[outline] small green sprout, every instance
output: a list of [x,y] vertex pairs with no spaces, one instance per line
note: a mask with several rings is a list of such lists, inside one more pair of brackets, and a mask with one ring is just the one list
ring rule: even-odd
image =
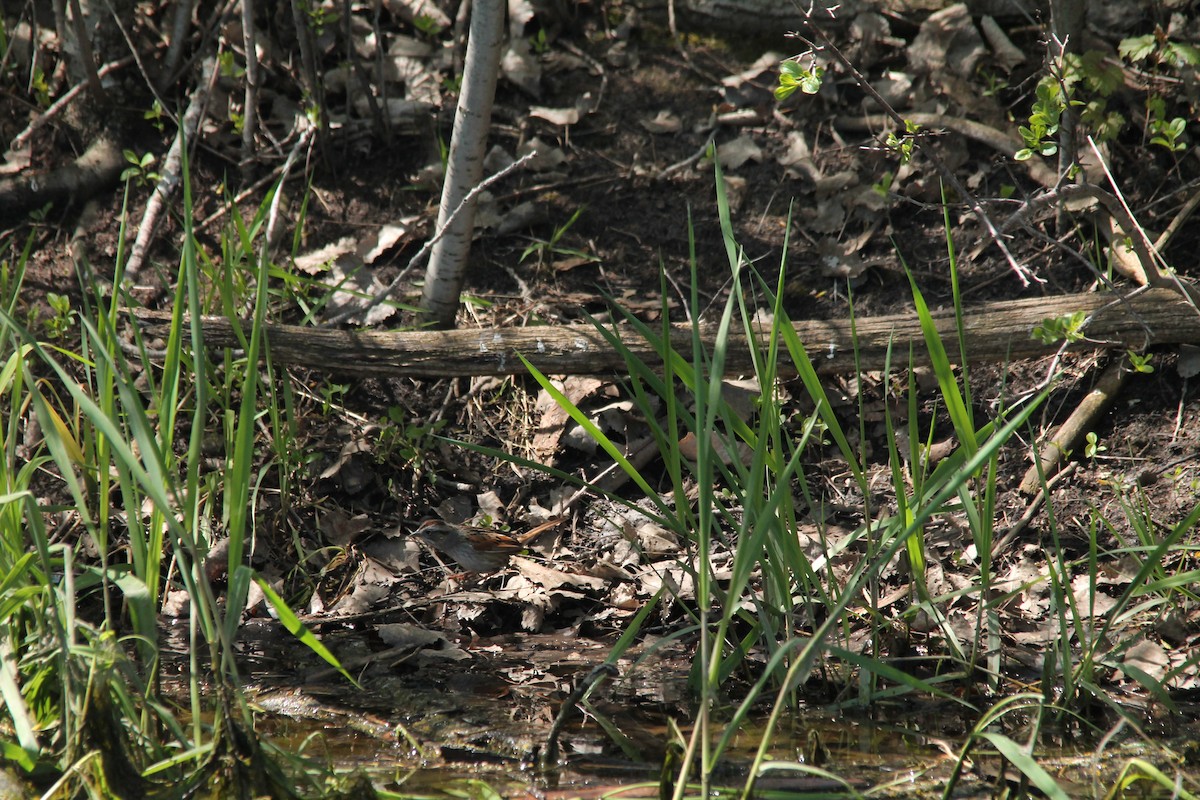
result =
[[1150,354],[1141,354],[1131,351],[1127,351],[1127,356],[1130,362],[1130,366],[1135,372],[1143,374],[1149,374],[1154,372],[1154,367],[1149,363],[1151,358]]
[[814,95],[820,90],[824,69],[815,65],[810,69],[805,69],[798,61],[790,59],[781,63],[779,80],[779,84],[774,93],[777,99],[781,101],[789,97],[798,90],[805,94]]
[[153,153],[148,152],[140,156],[131,150],[127,149],[122,152],[126,161],[130,165],[121,174],[120,179],[124,181],[135,180],[139,186],[152,183],[156,183],[161,179],[161,175],[149,169],[156,159]]
[[1054,318],[1047,318],[1033,328],[1030,337],[1038,340],[1047,345],[1060,341],[1075,342],[1084,338],[1082,328],[1086,316],[1085,312],[1080,311]]

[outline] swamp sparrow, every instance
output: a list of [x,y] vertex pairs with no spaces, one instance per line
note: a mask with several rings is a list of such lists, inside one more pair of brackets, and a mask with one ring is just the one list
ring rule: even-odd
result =
[[430,518],[422,521],[413,533],[414,537],[452,559],[469,572],[490,572],[498,570],[507,565],[512,555],[519,552],[540,535],[561,523],[564,519],[556,519],[542,524],[519,536],[512,536],[492,530],[461,524],[453,524],[437,518]]

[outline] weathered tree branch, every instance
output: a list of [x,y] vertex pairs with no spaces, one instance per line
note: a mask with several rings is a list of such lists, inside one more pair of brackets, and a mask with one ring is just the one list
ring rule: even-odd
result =
[[[464,376],[524,373],[518,352],[547,374],[583,374],[625,371],[625,362],[596,328],[586,325],[411,332],[342,331],[270,324],[266,334],[273,360],[342,374],[424,376]],[[1073,349],[1098,348],[1140,349],[1153,344],[1200,343],[1200,313],[1176,292],[1168,289],[1152,289],[1119,301],[1101,294],[1072,295],[987,304],[965,312],[966,350],[978,362],[1053,355],[1061,345],[1046,345],[1029,337],[1032,327],[1046,319],[1081,311],[1092,317],[1084,332],[1089,339],[1073,344]],[[895,366],[907,363],[910,343],[917,363],[926,363],[926,350],[915,313],[856,320],[854,337],[846,320],[794,322],[794,328],[819,372],[849,372],[855,369],[854,338],[862,369],[881,369],[890,342]],[[210,347],[237,347],[239,341],[229,320],[221,317],[203,318],[204,337]],[[650,365],[662,362],[654,348],[627,327],[616,326],[624,347]],[[743,336],[732,336],[727,361],[730,373],[751,371],[749,344]],[[165,333],[170,313],[138,310],[131,314],[149,333]],[[955,335],[953,310],[934,312],[939,334],[946,340]],[[680,352],[691,353],[691,332],[687,326],[674,326],[671,333],[673,346]],[[704,329],[704,338],[711,344],[714,329]],[[762,352],[765,346],[761,341],[754,344]]]
[[92,141],[85,152],[73,162],[47,173],[25,174],[0,178],[0,207],[5,217],[15,217],[45,203],[52,202],[85,200],[118,180],[122,170],[126,164],[114,131],[104,131]]

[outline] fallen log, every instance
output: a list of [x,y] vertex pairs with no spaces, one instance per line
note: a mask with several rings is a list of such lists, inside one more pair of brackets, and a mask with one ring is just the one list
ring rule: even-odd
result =
[[[333,330],[271,324],[265,330],[273,362],[353,375],[436,377],[523,374],[519,353],[546,374],[590,374],[628,371],[624,359],[594,326],[582,325],[418,331]],[[1200,312],[1176,291],[1152,288],[1123,299],[1097,294],[1067,295],[988,304],[964,310],[965,350],[976,363],[1053,355],[1060,347],[1030,338],[1031,329],[1044,320],[1081,312],[1091,317],[1083,331],[1087,339],[1072,344],[1071,349],[1141,349],[1155,344],[1200,343]],[[861,369],[882,369],[890,342],[893,366],[906,365],[911,344],[915,363],[929,363],[916,313],[856,319],[853,334],[848,320],[793,322],[793,328],[820,373],[852,372],[855,367],[855,338]],[[239,347],[239,340],[229,318],[206,316],[201,319],[204,340],[209,347]],[[630,353],[650,365],[662,364],[653,347],[626,325],[610,326]],[[750,341],[740,333],[729,336],[727,373],[751,372]],[[165,336],[171,313],[135,309],[130,314],[146,332]],[[953,309],[933,312],[938,331],[953,361],[957,355]],[[687,325],[671,326],[672,346],[690,360],[692,333]],[[710,352],[716,331],[714,326],[701,326],[701,338]],[[781,372],[795,371],[783,346]],[[765,353],[765,331],[753,344]]]

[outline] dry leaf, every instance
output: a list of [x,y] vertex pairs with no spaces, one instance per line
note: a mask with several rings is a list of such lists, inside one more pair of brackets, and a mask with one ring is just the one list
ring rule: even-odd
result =
[[364,566],[364,574],[368,573],[387,576],[384,582],[392,583],[394,576],[416,574],[420,568],[419,562],[421,551],[420,545],[408,537],[406,533],[397,530],[392,533],[370,537],[360,545],[361,552],[366,556],[367,562]]
[[447,640],[443,634],[419,626],[400,623],[378,624],[376,631],[383,642],[394,647],[424,647],[438,645]]
[[975,27],[966,3],[958,3],[935,13],[926,19],[907,49],[909,63],[916,72],[931,73],[945,70],[966,78],[972,77],[979,60],[987,53],[982,38]]
[[769,51],[756,60],[751,66],[741,72],[722,79],[722,97],[727,106],[734,108],[743,108],[774,104],[773,90],[776,82],[779,63],[787,57],[780,53]]
[[[725,465],[733,463],[734,455],[728,448],[725,437],[713,431],[709,436],[710,446]],[[698,454],[699,441],[693,432],[688,432],[678,443],[678,450],[683,457],[693,461],[697,460]],[[743,464],[749,464],[752,457],[752,452],[746,444],[739,441],[735,447],[736,454]]]
[[488,152],[484,160],[484,171],[488,174],[493,174],[499,172],[512,164],[515,159],[501,145],[495,144]]
[[551,265],[554,270],[561,273],[569,271],[581,266],[597,263],[596,257],[580,256],[555,260]]
[[520,39],[526,37],[526,28],[537,16],[536,8],[530,0],[508,0],[507,6],[509,25],[509,36],[513,39]]
[[661,110],[651,119],[644,119],[640,123],[644,129],[653,134],[669,134],[678,133],[682,128],[682,123],[679,117],[670,111],[665,110]]
[[1180,347],[1178,360],[1176,364],[1176,369],[1179,375],[1185,379],[1191,378],[1200,373],[1200,347],[1183,343]]
[[3,165],[0,168],[0,174],[17,174],[29,168],[31,164],[31,148],[27,145],[19,148],[10,148],[5,152]]
[[717,158],[722,167],[728,170],[736,170],[748,161],[762,162],[762,151],[750,135],[742,135],[735,139],[717,147]]
[[721,397],[741,420],[748,421],[758,408],[761,395],[761,386],[758,380],[752,379],[724,379],[721,386]]
[[392,305],[384,303],[369,307],[376,296],[383,292],[385,288],[374,272],[365,268],[357,257],[345,257],[331,265],[326,281],[336,287],[322,313],[332,318],[346,312],[351,312],[346,319],[354,324],[369,327],[379,324],[397,312]]
[[[389,32],[390,39],[387,52],[390,57],[406,56],[416,58],[429,58],[433,53],[432,45],[423,40],[400,33]],[[370,57],[375,57],[373,52]]]
[[[428,120],[437,108],[434,103],[395,97],[388,97],[381,110],[392,125],[406,131],[415,130]],[[370,101],[360,93],[355,95],[351,106],[357,118],[368,119],[374,115]],[[377,99],[376,106],[380,104]]]
[[531,53],[528,39],[521,38],[512,40],[508,49],[504,54],[501,60],[501,74],[511,83],[522,91],[535,98],[540,97],[541,85],[541,67],[535,56]]
[[394,225],[384,224],[376,231],[362,238],[357,248],[357,253],[365,264],[372,264],[387,251],[396,245],[404,235],[410,231],[412,223],[416,221],[417,217],[411,216]]
[[503,521],[505,514],[505,505],[496,492],[490,490],[476,495],[476,500],[480,514],[485,515],[494,523]]
[[606,582],[600,578],[558,570],[543,565],[530,559],[522,557],[514,557],[511,562],[518,572],[533,583],[547,590],[555,590],[565,587],[594,590],[598,591],[604,588]]
[[328,543],[338,546],[345,546],[350,544],[371,528],[370,518],[365,513],[351,517],[334,508],[330,508],[318,517],[318,528]]
[[1072,588],[1075,604],[1083,618],[1097,619],[1105,616],[1117,603],[1116,599],[1096,591],[1090,575],[1082,574],[1075,577],[1072,581]]
[[566,126],[576,124],[582,116],[580,110],[574,107],[560,108],[552,108],[537,106],[531,106],[528,113],[532,117],[542,119],[559,126]]
[[1161,681],[1165,676],[1170,664],[1170,660],[1164,648],[1158,643],[1143,639],[1126,651],[1122,660],[1122,664],[1138,669],[1150,676],[1154,680]]
[[[538,396],[535,407],[535,412],[539,413],[540,417],[532,444],[533,451],[537,459],[547,464],[552,464],[561,440],[566,431],[566,424],[571,417],[562,409],[546,391],[542,390]],[[554,384],[576,407],[586,399],[600,392],[607,384],[603,381],[585,376],[571,376],[561,383],[554,380]]]
[[811,153],[809,145],[803,132],[797,129],[787,132],[786,136],[787,148],[782,155],[777,158],[777,163],[784,166],[791,166],[806,162],[811,163]]
[[353,237],[347,236],[327,245],[296,257],[293,262],[296,269],[303,273],[311,276],[324,271],[334,262],[341,257],[354,252],[358,246]]
[[528,229],[546,221],[549,217],[548,210],[544,204],[533,200],[527,200],[511,208],[492,226],[498,235],[505,235]]
[[364,613],[386,598],[390,592],[390,586],[367,583],[358,583],[350,593],[341,597],[329,610],[330,616],[349,615],[356,615]]
[[531,152],[537,152],[527,164],[527,168],[534,172],[544,172],[555,169],[565,163],[567,158],[564,152],[559,148],[545,143],[538,137],[533,137],[517,150],[519,157]]

